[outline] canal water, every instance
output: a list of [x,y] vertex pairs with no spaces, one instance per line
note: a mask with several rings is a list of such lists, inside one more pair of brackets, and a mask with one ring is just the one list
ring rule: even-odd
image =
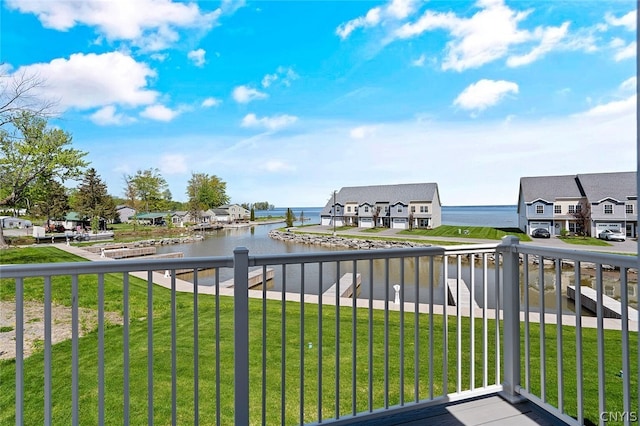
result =
[[[404,284],[404,300],[408,302],[418,300],[422,303],[429,303],[432,295],[434,304],[442,304],[445,299],[444,274],[441,258],[435,260],[432,272],[429,258],[405,259],[402,266],[400,259],[382,260],[373,261],[371,266],[368,261],[332,263],[323,264],[321,272],[316,263],[304,265],[304,272],[299,265],[275,266],[275,279],[269,282],[268,288],[275,291],[300,292],[303,285],[305,294],[319,294],[320,290],[325,291],[344,274],[355,271],[361,275],[360,298],[368,298],[371,293],[376,300],[395,300],[394,284]],[[281,227],[282,223],[238,228],[229,228],[205,233],[205,239],[194,243],[160,246],[157,253],[182,252],[187,257],[231,256],[235,248],[242,246],[248,248],[250,255],[291,253],[322,252],[342,250],[324,246],[298,244],[272,239],[267,235],[270,230]],[[545,271],[545,305],[549,311],[556,308],[554,275],[553,271]],[[475,299],[481,307],[484,299],[484,275],[478,258],[473,270],[475,287]],[[496,300],[495,289],[495,268],[488,262],[486,299],[488,308],[494,308]],[[534,311],[539,302],[538,277],[536,268],[531,268],[529,297]],[[216,275],[211,271],[201,271],[198,275],[198,280],[201,285],[214,285]],[[461,275],[466,284],[470,286],[472,269],[469,261],[465,258],[462,264]],[[448,279],[457,278],[456,260],[453,256],[447,268]],[[573,302],[563,295],[562,302],[562,311],[568,313],[574,310]],[[220,282],[232,278],[233,274],[231,269],[219,270]],[[563,294],[566,294],[566,285],[573,285],[571,273],[562,279]],[[182,274],[180,278],[191,281],[194,277],[190,274]],[[430,287],[432,273],[434,285],[431,292]],[[373,281],[371,278],[371,267],[373,271]]]

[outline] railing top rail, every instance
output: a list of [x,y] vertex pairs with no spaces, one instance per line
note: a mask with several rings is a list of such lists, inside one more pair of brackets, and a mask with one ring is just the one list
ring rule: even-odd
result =
[[73,262],[57,263],[0,265],[0,278],[22,278],[38,276],[50,276],[76,274],[90,274],[140,271],[158,271],[162,270],[224,267],[233,268],[233,256],[223,257],[204,257],[156,259],[111,260],[87,262]]
[[544,247],[527,244],[518,244],[513,246],[517,252],[521,254],[540,255],[549,258],[556,258],[614,266],[626,268],[639,268],[638,256],[604,253],[584,250]]

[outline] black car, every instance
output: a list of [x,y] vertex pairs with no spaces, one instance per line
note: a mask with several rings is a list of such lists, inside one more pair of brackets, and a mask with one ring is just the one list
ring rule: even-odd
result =
[[537,238],[550,238],[550,232],[546,229],[541,228],[537,228],[536,230],[535,228],[531,234],[532,237]]

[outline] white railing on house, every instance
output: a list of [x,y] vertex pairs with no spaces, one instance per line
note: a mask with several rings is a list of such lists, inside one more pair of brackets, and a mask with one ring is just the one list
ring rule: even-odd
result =
[[[514,237],[505,237],[501,244],[252,256],[245,248],[236,249],[232,257],[115,261],[30,265],[4,265],[0,267],[5,300],[15,286],[15,363],[0,364],[16,380],[9,385],[4,375],[0,385],[1,423],[89,423],[300,424],[321,423],[346,424],[426,406],[498,392],[511,401],[527,398],[568,423],[579,424],[619,419],[629,424],[638,414],[639,353],[638,313],[628,305],[638,297],[637,257],[544,248],[521,244]],[[44,307],[42,351],[25,358],[25,348],[33,343],[25,329],[31,320],[24,316],[33,300]],[[71,309],[71,342],[54,345],[55,309],[62,303]],[[592,277],[597,294],[595,316],[583,317],[581,285]],[[613,286],[620,299],[620,319],[604,318],[604,286]],[[342,298],[323,294],[346,273],[351,273],[354,298]],[[275,280],[258,290],[248,288],[249,270],[262,269],[264,277],[270,268],[275,269]],[[86,307],[96,314],[96,327],[85,324],[81,314]],[[234,287],[222,289],[219,278],[233,270]],[[181,282],[176,272],[193,270],[193,284]],[[116,308],[122,317],[114,327],[105,317]],[[199,285],[199,276],[214,273],[213,285]],[[569,285],[575,285],[575,309],[566,294]],[[168,280],[168,292],[152,284]],[[68,289],[68,302],[60,298]]]

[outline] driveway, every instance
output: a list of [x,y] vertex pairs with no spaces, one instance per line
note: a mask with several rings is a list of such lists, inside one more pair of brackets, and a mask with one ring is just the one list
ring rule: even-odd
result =
[[[546,239],[533,239],[529,242],[521,242],[521,244],[528,244],[540,246],[580,250],[596,251],[601,252],[627,254],[638,254],[638,242],[634,239],[629,239],[623,242],[608,242],[610,246],[580,245],[567,243],[556,237]],[[365,231],[365,228],[354,228],[336,232],[336,236],[347,235],[351,235],[358,236],[362,238],[384,237],[395,238],[401,238],[409,240],[421,240],[438,241],[457,242],[462,244],[495,243],[499,242],[498,240],[478,239],[474,238],[454,237],[424,236],[398,235],[399,229],[386,229],[373,233]],[[331,226],[314,225],[295,229],[301,232],[322,233],[332,234],[333,230]]]

